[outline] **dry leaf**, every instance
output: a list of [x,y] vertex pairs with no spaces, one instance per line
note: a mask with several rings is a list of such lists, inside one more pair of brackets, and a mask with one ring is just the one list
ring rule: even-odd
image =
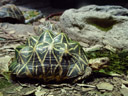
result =
[[0,74],[3,72],[8,71],[8,62],[10,61],[11,57],[9,56],[3,56],[5,57],[0,57]]
[[13,34],[17,31],[11,30],[13,31],[9,31],[9,34]]

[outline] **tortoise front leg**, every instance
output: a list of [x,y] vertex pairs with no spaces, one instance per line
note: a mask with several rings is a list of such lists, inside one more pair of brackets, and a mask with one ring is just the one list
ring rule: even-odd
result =
[[73,83],[77,83],[76,82],[84,79],[90,75],[92,71],[92,70],[88,65],[87,67],[84,74],[80,76],[73,81]]

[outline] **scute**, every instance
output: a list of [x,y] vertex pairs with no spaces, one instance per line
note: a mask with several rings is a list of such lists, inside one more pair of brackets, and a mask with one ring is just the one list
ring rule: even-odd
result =
[[40,79],[44,81],[45,82],[49,82],[53,80],[57,81],[55,82],[60,82],[66,80],[78,77],[84,74],[85,74],[85,72],[88,62],[84,52],[81,46],[76,42],[71,40],[63,33],[61,33],[57,35],[52,35],[54,34],[50,31],[46,30],[37,38],[31,37],[28,39],[26,45],[22,48],[17,49],[17,52],[15,61],[12,62],[9,67],[10,71],[12,71],[12,74],[14,74],[18,77],[22,78],[24,77],[28,77]]
[[37,42],[38,44],[38,37],[34,36],[33,37],[29,37],[26,43],[26,46],[33,46],[33,48],[36,44]]
[[47,30],[41,34],[39,38],[38,43],[39,44],[43,42],[51,43],[53,41],[54,35],[51,33],[52,32]]
[[63,43],[68,43],[70,41],[68,37],[67,39],[67,36],[63,33],[61,33],[57,35],[54,39],[54,43],[60,43],[58,44]]
[[[33,53],[33,49],[34,48],[28,46],[24,47],[24,48],[20,50],[19,55],[19,60],[22,60],[20,62],[22,63],[20,64],[25,64],[29,62],[32,57]],[[20,59],[20,58],[21,58],[22,59]]]

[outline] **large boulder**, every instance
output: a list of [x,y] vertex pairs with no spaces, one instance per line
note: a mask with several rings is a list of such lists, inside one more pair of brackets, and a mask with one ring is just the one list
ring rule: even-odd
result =
[[85,45],[85,47],[92,46],[99,44],[105,45],[109,45],[116,48],[123,49],[128,49],[128,11],[127,9],[120,6],[104,6],[88,5],[90,6],[86,6],[79,9],[72,9],[66,10],[60,18],[61,27],[64,29],[66,34],[73,39],[77,40],[77,41],[81,42],[82,45]]

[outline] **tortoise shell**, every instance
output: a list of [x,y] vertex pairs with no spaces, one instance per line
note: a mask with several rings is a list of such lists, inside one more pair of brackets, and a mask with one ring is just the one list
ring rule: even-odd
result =
[[26,77],[40,79],[44,81],[44,82],[48,82],[53,80],[57,82],[60,82],[69,79],[77,78],[85,74],[85,72],[88,62],[84,51],[78,42],[73,41],[67,37],[64,33],[59,33],[58,35],[54,35],[51,31],[47,30],[46,30],[38,37],[32,37],[28,38],[27,42],[25,46],[19,47],[16,48],[15,57],[14,61],[10,64],[9,69],[12,73],[16,75],[16,77],[24,78]]
[[4,22],[15,23],[24,23],[25,21],[25,19],[20,9],[13,4],[9,4],[5,5],[1,7],[0,8],[0,22]]

